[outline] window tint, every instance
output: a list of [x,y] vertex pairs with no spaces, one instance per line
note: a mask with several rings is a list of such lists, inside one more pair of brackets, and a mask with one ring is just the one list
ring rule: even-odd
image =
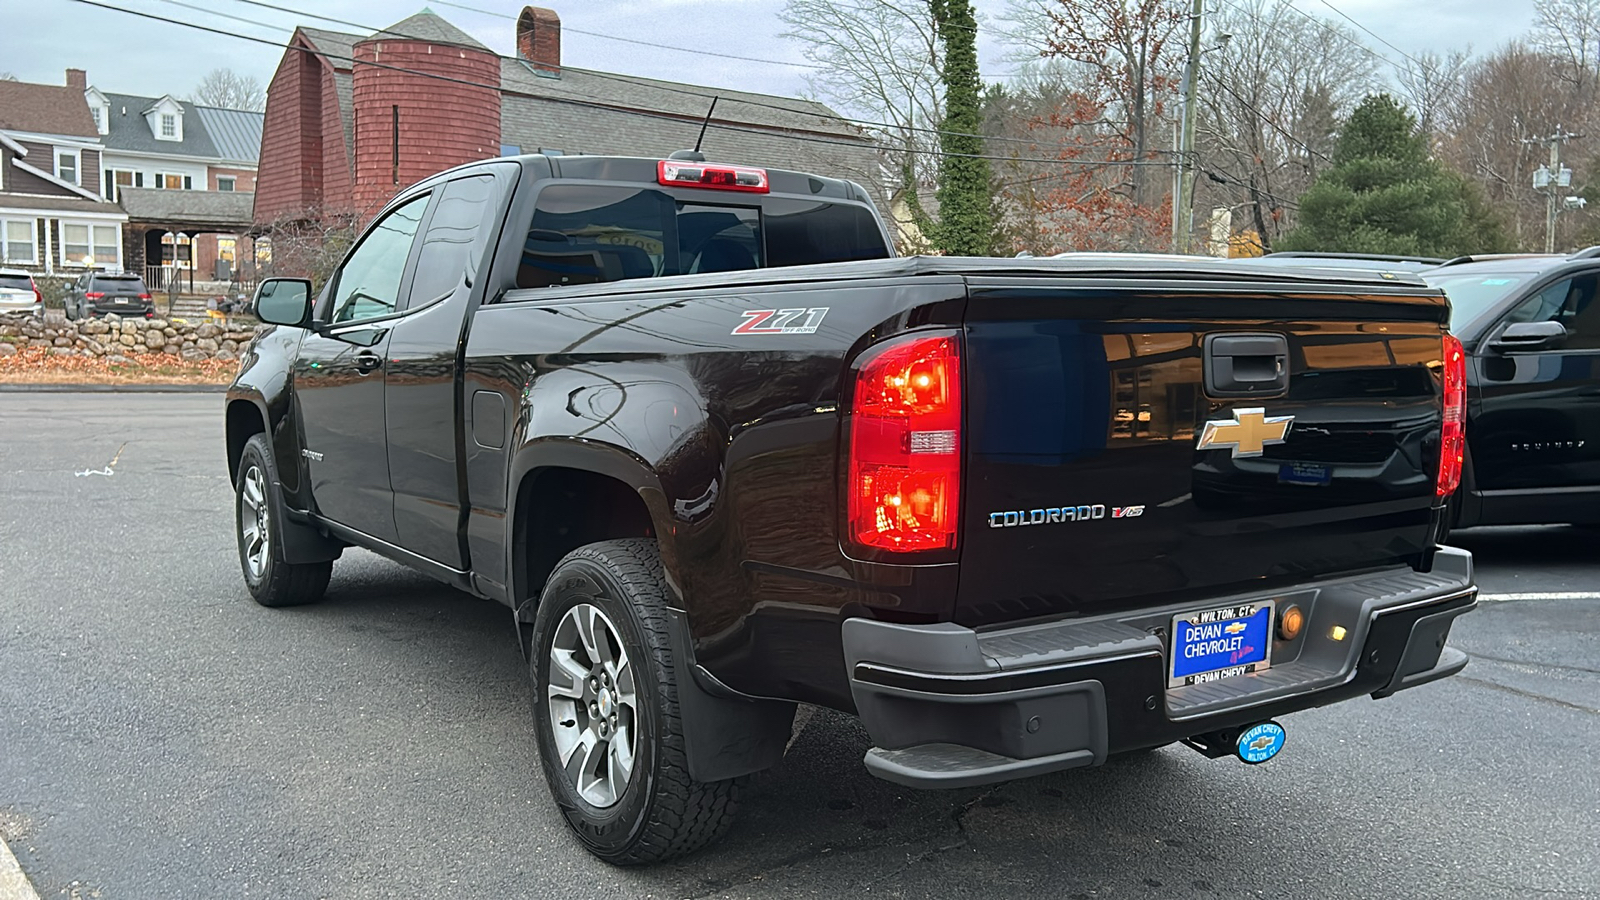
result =
[[1566,349],[1600,349],[1600,303],[1596,303],[1596,293],[1600,283],[1600,273],[1587,273],[1554,282],[1520,304],[1504,320],[1511,323],[1554,321],[1563,324],[1568,332]]
[[485,214],[496,195],[494,176],[486,174],[450,181],[440,196],[421,248],[407,308],[422,306],[445,296],[463,283],[471,261],[481,260],[490,229],[484,227]]
[[702,273],[735,271],[762,267],[763,247],[760,233],[761,217],[757,208],[720,207],[680,203],[677,209],[679,259],[686,264],[685,272]]
[[27,276],[4,274],[0,274],[0,289],[7,289],[33,291],[33,287],[31,279]]
[[94,275],[89,277],[95,286],[106,290],[125,291],[131,291],[137,293],[145,293],[146,289],[141,277],[132,275]]
[[669,245],[666,234],[674,207],[672,198],[664,192],[640,188],[578,185],[550,185],[540,193],[519,266],[517,280],[518,287],[541,287],[597,283],[680,272],[677,245]]
[[775,267],[886,258],[890,255],[880,228],[871,214],[863,207],[856,205],[774,198],[765,205],[764,223],[769,254],[768,265]]
[[628,186],[552,184],[541,191],[525,242],[517,279],[519,288],[585,284],[646,277],[881,258],[891,255],[876,221],[866,208],[851,204],[776,198],[761,199],[758,206],[723,202],[717,192],[705,191],[706,199],[683,200],[661,190]]
[[366,235],[361,244],[346,262],[337,277],[331,320],[335,323],[356,321],[390,314],[397,310],[401,281],[415,236],[430,195],[424,195],[410,201],[388,214]]

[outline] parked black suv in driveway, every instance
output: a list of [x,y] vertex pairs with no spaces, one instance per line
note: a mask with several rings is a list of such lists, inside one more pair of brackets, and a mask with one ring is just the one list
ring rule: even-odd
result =
[[1469,354],[1466,448],[1462,488],[1454,498],[1452,517],[1454,526],[1539,523],[1600,523],[1600,347],[1600,259],[1587,250],[1571,256],[1512,256],[1459,260],[1421,274],[1429,284],[1444,289],[1452,303],[1452,328]]
[[81,276],[73,285],[65,301],[66,318],[73,319],[116,313],[120,316],[136,316],[150,318],[154,317],[154,302],[142,279],[137,275],[93,272]]

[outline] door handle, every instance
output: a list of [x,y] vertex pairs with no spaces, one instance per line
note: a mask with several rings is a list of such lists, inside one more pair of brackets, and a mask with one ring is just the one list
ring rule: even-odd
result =
[[1289,387],[1288,341],[1284,334],[1208,334],[1204,340],[1203,359],[1206,393],[1213,397],[1269,397],[1283,394]]
[[383,362],[383,357],[369,350],[362,350],[355,355],[354,360],[358,373],[364,375],[369,374],[379,368]]

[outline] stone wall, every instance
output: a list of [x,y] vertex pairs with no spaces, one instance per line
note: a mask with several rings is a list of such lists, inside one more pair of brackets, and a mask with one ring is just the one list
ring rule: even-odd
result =
[[236,360],[254,336],[254,329],[242,327],[226,328],[208,321],[192,322],[176,319],[120,318],[113,313],[102,318],[72,321],[48,320],[35,316],[0,316],[0,355],[11,355],[23,347],[48,348],[50,355],[128,359],[152,355],[163,355],[191,362],[211,359]]

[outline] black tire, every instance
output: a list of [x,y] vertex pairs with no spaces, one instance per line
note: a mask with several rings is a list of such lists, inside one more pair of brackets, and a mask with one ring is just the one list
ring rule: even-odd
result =
[[[332,561],[296,564],[286,562],[282,557],[283,543],[278,522],[272,514],[266,493],[279,481],[267,435],[257,433],[246,442],[240,459],[235,487],[236,529],[241,568],[246,585],[256,602],[266,607],[282,607],[314,603],[323,597],[331,577]],[[246,530],[252,524],[264,543],[258,547],[251,543]]]
[[[721,837],[734,822],[740,778],[708,783],[697,781],[689,774],[668,624],[667,592],[657,545],[652,539],[624,539],[589,544],[568,554],[552,571],[538,605],[530,654],[535,726],[542,767],[552,795],[575,836],[593,855],[618,866],[660,862],[695,851]],[[570,768],[582,768],[592,755],[581,742],[563,767],[558,749],[550,670],[553,646],[569,618],[588,612],[581,606],[599,610],[634,674],[630,682],[635,702],[630,713],[623,711],[633,745],[631,769],[609,805],[597,805],[581,793]],[[581,713],[561,724],[572,735],[580,717],[604,734],[604,717]],[[562,679],[575,686],[584,681],[569,674]],[[612,738],[621,738],[622,730],[612,730]]]

